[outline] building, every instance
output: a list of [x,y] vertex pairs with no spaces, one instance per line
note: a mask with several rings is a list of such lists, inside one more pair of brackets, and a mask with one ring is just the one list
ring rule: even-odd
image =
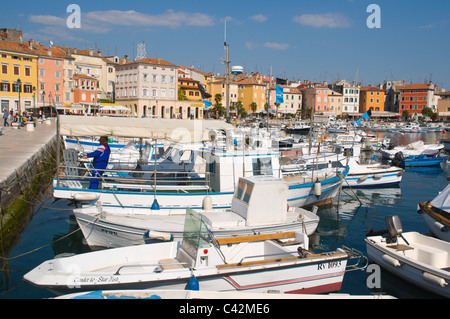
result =
[[[216,94],[220,94],[222,97],[222,106],[226,107],[227,103],[226,84],[226,78],[223,76],[217,76],[217,77],[212,74],[208,74],[206,77],[206,91],[213,96],[208,100],[214,104],[215,102],[215,98]],[[238,87],[236,81],[242,78],[235,75],[231,75],[229,83],[229,97],[230,103],[229,101],[230,108],[234,108],[239,100],[238,97],[239,92]],[[231,110],[230,113],[234,113],[236,112],[235,108],[232,112]]]
[[[283,102],[278,107],[278,113],[291,114],[301,116],[302,106],[302,91],[295,87],[286,86],[282,86],[283,88]],[[271,95],[271,102],[275,103],[276,99],[276,94],[273,98]],[[272,90],[276,92],[275,86]]]
[[56,107],[60,107],[64,105],[64,62],[66,54],[53,47],[47,47],[39,43],[34,43],[31,39],[28,43],[35,49],[39,56],[38,61],[38,86],[37,91],[38,105],[42,107],[52,105]]
[[370,109],[375,112],[384,112],[385,98],[385,91],[381,89],[374,86],[366,86],[360,88],[360,92],[359,113],[365,113]]
[[234,82],[238,85],[238,101],[241,101],[246,112],[248,113],[252,113],[251,105],[256,104],[256,112],[263,112],[266,102],[266,84],[263,80],[262,76],[258,73],[247,76]]
[[442,92],[434,94],[440,97],[437,103],[437,107],[438,111],[437,112],[437,116],[438,120],[442,121],[446,121],[450,120],[450,92]]
[[97,89],[98,81],[95,77],[87,75],[80,74],[76,74],[74,77],[74,103],[79,104],[91,106],[97,105],[98,101],[97,96]]
[[18,43],[2,40],[0,40],[0,102],[2,111],[5,109],[9,111],[12,110],[15,112],[32,111],[35,105],[38,83],[38,63],[38,54],[29,43],[25,42]]
[[322,113],[328,111],[328,95],[330,89],[326,86],[320,83],[309,83],[307,86],[301,89],[303,96],[303,107],[306,111],[306,109],[311,109],[315,113]]
[[400,107],[399,111],[401,116],[406,109],[410,117],[414,117],[421,116],[422,110],[426,107],[430,107],[436,114],[437,110],[436,100],[434,98],[434,91],[435,87],[433,83],[415,84],[406,84],[403,81],[403,85],[397,87],[400,93]]
[[104,63],[102,56],[94,52],[92,48],[88,50],[55,45],[54,47],[58,49],[66,55],[66,62],[63,67],[64,69],[64,103],[77,103],[75,96],[72,94],[75,77],[74,79],[75,74],[88,76],[97,80],[96,91],[97,96],[95,100],[97,101],[102,98],[105,99],[108,89],[102,76],[102,71]]
[[198,84],[199,86],[199,81],[188,78],[178,78],[178,88],[186,99],[192,101],[202,101],[202,98],[200,90]]
[[337,116],[341,116],[341,115],[343,111],[343,94],[340,93],[330,89],[329,91],[328,89],[328,105],[327,109],[324,113],[331,115]]
[[203,118],[203,103],[199,101],[178,101],[178,66],[163,59],[155,58],[144,58],[144,59],[118,64],[116,67],[116,87],[115,94],[117,102],[131,110],[132,114],[138,117],[182,118]]
[[336,113],[345,113],[349,115],[353,115],[359,113],[359,106],[360,86],[355,83],[356,82],[350,83],[345,80],[341,80],[329,85],[330,89],[338,93],[342,94],[342,105],[341,110]]

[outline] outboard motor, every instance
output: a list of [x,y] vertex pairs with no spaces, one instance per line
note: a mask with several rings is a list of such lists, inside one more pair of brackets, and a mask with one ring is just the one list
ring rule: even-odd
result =
[[400,164],[403,160],[404,157],[402,152],[400,151],[401,152],[397,152],[394,156],[394,157],[391,162],[392,164],[392,165],[396,166],[400,165]]
[[387,235],[386,242],[389,243],[393,243],[397,242],[397,237],[401,237],[406,243],[408,245],[409,245],[408,241],[404,238],[402,234],[403,232],[402,225],[400,219],[398,215],[389,215],[385,217],[385,220],[388,232],[388,237]]

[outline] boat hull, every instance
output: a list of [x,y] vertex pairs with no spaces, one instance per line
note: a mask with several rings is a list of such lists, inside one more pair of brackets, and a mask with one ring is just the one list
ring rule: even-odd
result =
[[162,267],[161,258],[175,258],[180,243],[174,242],[154,245],[143,245],[97,251],[75,256],[46,261],[25,275],[23,280],[32,285],[50,290],[56,294],[74,293],[84,291],[120,289],[153,289],[176,290],[185,289],[193,274],[201,291],[231,291],[265,293],[276,291],[282,293],[306,293],[310,294],[340,291],[349,255],[341,250],[332,253],[316,255],[305,257],[294,256],[287,258],[263,260],[259,262],[247,262],[195,267],[191,269],[184,267],[166,269]]
[[347,175],[342,187],[346,188],[350,187],[353,188],[365,188],[370,187],[389,186],[398,185],[402,181],[403,171],[402,169],[398,169],[400,170],[382,171],[375,173],[356,173],[352,174],[351,172]]
[[[89,200],[80,200],[80,204],[91,205],[96,201],[100,201],[103,206],[110,207],[121,207],[134,208],[132,207],[151,209],[154,199],[156,198],[159,205],[160,210],[184,210],[188,207],[192,209],[202,209],[204,197],[208,195],[212,198],[213,209],[226,208],[230,208],[232,199],[234,192],[207,192],[203,191],[195,192],[187,192],[157,193],[156,197],[152,192],[124,191],[116,190],[91,190],[82,188],[58,187],[55,179],[53,185],[53,197],[58,198],[72,199],[79,198],[86,198]],[[292,207],[307,207],[315,205],[325,205],[331,203],[337,194],[342,181],[338,176],[327,180],[321,181],[322,187],[320,196],[316,196],[314,192],[314,183],[288,183],[289,187],[288,194],[288,204]],[[91,194],[98,195],[94,198]]]
[[[93,249],[100,248],[108,248],[123,247],[131,245],[137,245],[163,241],[169,239],[176,241],[181,241],[183,237],[185,214],[151,216],[139,215],[107,215],[100,219],[94,209],[88,213],[83,213],[83,210],[74,210],[74,215],[88,245]],[[308,217],[303,215],[304,223],[301,221],[295,221],[279,224],[256,227],[225,227],[218,229],[211,229],[217,238],[221,238],[235,236],[249,236],[255,234],[264,234],[295,231],[301,233],[306,232],[307,236],[313,234],[318,226],[319,217],[312,213],[304,211],[304,214],[308,214]]]
[[428,205],[428,202],[419,203],[419,208],[418,213],[419,212],[432,233],[440,239],[445,241],[450,242],[450,222],[448,213],[440,211],[439,209],[435,209],[431,205]]

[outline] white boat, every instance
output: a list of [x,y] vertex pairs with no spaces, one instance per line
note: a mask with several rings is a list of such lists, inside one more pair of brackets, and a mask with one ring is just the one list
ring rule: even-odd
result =
[[420,202],[418,205],[418,211],[420,215],[421,215],[431,231],[435,236],[445,241],[450,242],[450,195],[450,184],[431,201]]
[[397,146],[391,149],[387,149],[381,150],[382,156],[387,159],[393,159],[397,153],[401,152],[404,157],[408,156],[419,155],[425,150],[442,150],[445,146],[442,144],[424,144],[423,140],[418,140],[420,141],[413,142],[405,146]]
[[[287,203],[288,186],[282,180],[269,176],[254,176],[256,177],[241,178],[233,197],[231,209],[211,209],[208,195],[204,200],[204,210],[195,210],[200,214],[210,230],[214,233],[217,238],[292,231],[304,232],[308,235],[314,234],[320,218],[313,212],[300,208],[289,207]],[[138,208],[103,207],[97,206],[74,209],[74,214],[87,243],[91,248],[102,247],[107,248],[141,244],[162,240],[182,240],[185,214],[178,210],[171,212],[166,210],[160,211]]]
[[[89,175],[75,179],[71,176],[67,178],[58,177],[53,180],[53,197],[58,198],[75,199],[87,205],[99,200],[105,206],[110,206],[169,209],[185,209],[189,207],[201,210],[203,198],[207,195],[211,196],[214,208],[230,208],[232,197],[240,176],[272,175],[283,179],[289,185],[288,202],[291,207],[301,207],[331,203],[338,192],[342,177],[348,173],[345,167],[333,173],[317,171],[312,173],[304,172],[295,176],[283,176],[279,164],[280,153],[251,136],[245,135],[238,141],[232,127],[224,126],[222,130],[231,133],[226,135],[225,148],[213,146],[201,150],[201,156],[204,160],[201,173],[205,173],[206,179],[173,178],[173,172],[156,172],[151,180],[113,180],[102,177],[99,190],[88,190]],[[211,141],[209,121],[197,127],[192,124],[184,128],[173,128],[173,123],[162,123],[132,122],[133,119],[125,119],[130,122],[109,122],[111,118],[104,118],[102,123],[83,123],[61,116],[61,130],[66,134],[85,135],[87,130],[93,134],[133,134],[142,137],[161,136],[175,143],[189,137],[194,142]],[[165,179],[157,177],[168,173],[172,175]],[[192,172],[179,172],[176,174],[198,174]],[[175,121],[182,124],[190,121]],[[150,125],[159,125],[154,130]],[[178,130],[185,133],[179,136]],[[162,129],[165,134],[158,134]],[[128,127],[133,125],[133,131]],[[158,205],[153,205],[156,201]]]
[[349,167],[348,173],[345,177],[345,182],[343,182],[342,187],[363,188],[371,187],[390,186],[396,185],[400,183],[405,170],[396,166],[384,165],[374,161],[364,162],[360,162],[361,154],[361,144],[346,146],[336,145],[329,151],[318,154],[314,154],[307,156],[299,156],[290,163],[282,166],[282,170],[287,173],[303,168],[306,169],[313,167],[332,170],[338,167]]
[[365,239],[368,257],[373,261],[388,271],[401,278],[421,288],[436,294],[449,298],[450,296],[450,260],[449,256],[450,250],[450,243],[415,232],[411,232],[403,233],[402,226],[398,216],[386,216],[386,223],[388,228],[386,237],[378,235],[374,236],[369,236]]
[[263,293],[276,290],[282,293],[326,293],[340,290],[345,272],[351,265],[353,269],[360,269],[359,264],[347,265],[348,260],[355,257],[358,263],[366,258],[360,253],[344,248],[332,252],[316,254],[308,251],[308,236],[294,232],[215,239],[204,225],[201,216],[190,210],[186,215],[184,237],[182,242],[176,241],[108,249],[45,261],[23,276],[24,281],[34,286],[48,289],[57,294],[72,293],[83,291],[121,289],[153,289],[176,290],[184,289],[189,282],[195,281],[196,290],[205,291],[233,291]]
[[397,167],[388,165],[384,165],[380,163],[360,163],[352,156],[347,163],[349,166],[349,172],[345,178],[345,182],[342,187],[347,187],[358,188],[388,186],[398,185],[401,181],[404,173],[404,169]]

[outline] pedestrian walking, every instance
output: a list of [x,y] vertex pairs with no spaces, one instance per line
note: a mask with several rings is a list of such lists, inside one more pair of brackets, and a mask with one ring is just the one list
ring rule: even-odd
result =
[[9,113],[5,108],[3,116],[4,120],[4,126],[9,126],[8,120],[9,114]]

